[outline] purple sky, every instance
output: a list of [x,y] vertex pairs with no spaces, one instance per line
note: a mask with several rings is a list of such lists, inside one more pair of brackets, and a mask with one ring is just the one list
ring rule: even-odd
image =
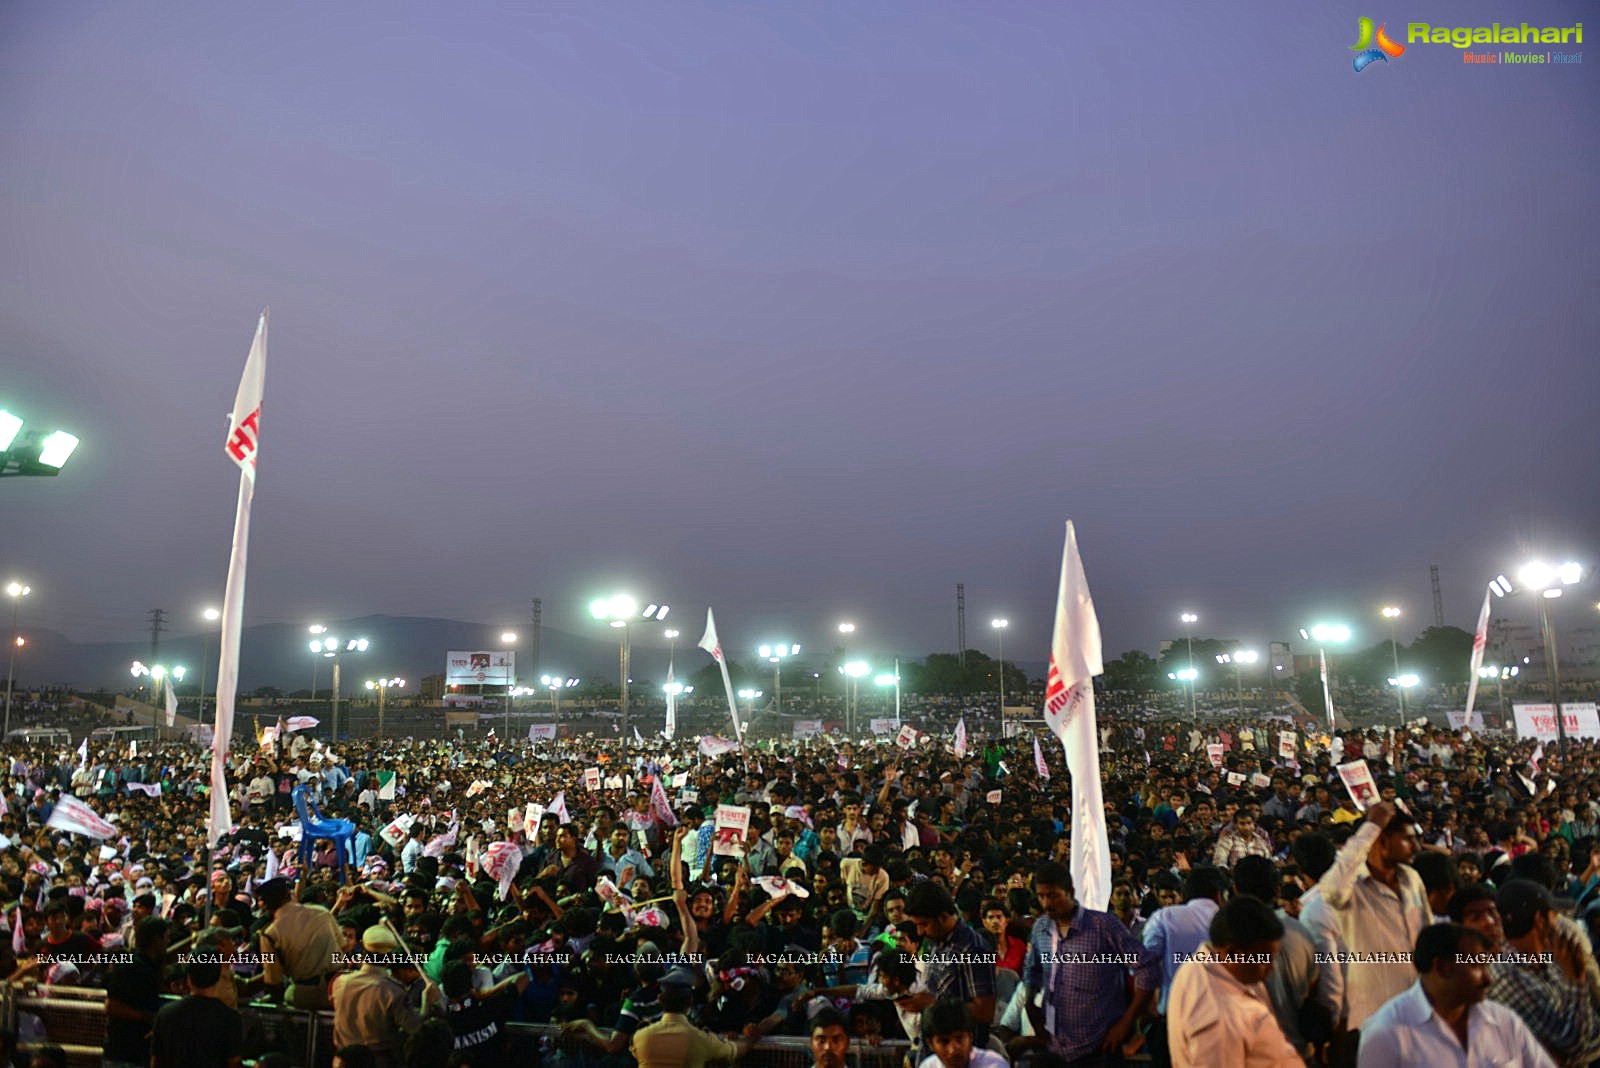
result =
[[[1425,44],[1356,75],[1350,64],[1358,14],[1459,25],[1521,20],[1526,7],[1414,1],[1402,8],[1018,3],[554,4],[538,15],[475,4],[8,4],[0,15],[1,406],[86,439],[66,476],[0,483],[0,568],[31,581],[33,620],[87,641],[138,636],[157,605],[182,633],[223,587],[237,473],[221,452],[226,417],[260,307],[273,309],[246,622],[393,613],[520,623],[540,595],[548,626],[581,631],[587,597],[621,585],[696,617],[714,603],[730,646],[783,636],[820,645],[838,618],[858,620],[863,646],[912,652],[954,648],[954,583],[967,583],[969,645],[988,647],[990,616],[1010,616],[1007,657],[1045,659],[1064,519],[1075,519],[1110,653],[1178,634],[1177,612],[1194,608],[1203,633],[1280,639],[1314,616],[1344,615],[1375,642],[1386,600],[1429,623],[1428,564],[1442,566],[1448,622],[1471,628],[1483,582],[1530,551],[1600,563],[1597,475],[1600,105],[1595,66],[1467,67],[1454,47]],[[1594,6],[1551,2],[1539,21],[1570,25]]]

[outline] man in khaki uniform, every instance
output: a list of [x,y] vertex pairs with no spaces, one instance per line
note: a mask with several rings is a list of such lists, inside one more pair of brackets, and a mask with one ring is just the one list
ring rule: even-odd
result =
[[341,942],[337,922],[330,911],[322,906],[301,904],[291,898],[289,879],[277,878],[261,884],[257,889],[257,899],[272,919],[260,938],[264,978],[268,988],[280,988],[288,980],[286,1003],[297,1009],[316,1010],[329,1008],[328,981],[341,970],[336,955],[341,953]]
[[640,1068],[702,1068],[710,1062],[734,1062],[749,1049],[752,1043],[745,1039],[729,1041],[695,1027],[686,1017],[693,1000],[692,979],[685,983],[674,973],[661,981],[659,998],[662,1014],[658,1021],[642,1028],[634,1034],[630,1049]]
[[366,929],[362,938],[362,946],[368,957],[358,970],[341,975],[332,985],[335,1048],[361,1044],[373,1050],[380,1068],[400,1064],[405,1038],[419,1029],[424,1017],[439,1008],[438,990],[430,980],[424,984],[421,1013],[410,1006],[406,987],[390,973],[390,967],[406,962],[397,938],[386,928],[375,926]]

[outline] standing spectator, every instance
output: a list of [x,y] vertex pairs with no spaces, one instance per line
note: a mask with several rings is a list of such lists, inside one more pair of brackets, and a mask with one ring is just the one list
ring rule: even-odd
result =
[[1554,1062],[1515,1013],[1504,1006],[1484,999],[1489,987],[1488,965],[1474,955],[1491,953],[1495,948],[1480,934],[1461,925],[1442,923],[1426,927],[1417,940],[1413,958],[1420,979],[1405,991],[1388,1001],[1366,1021],[1361,1033],[1358,1068],[1415,1068],[1421,1066],[1515,1065],[1519,1068],[1554,1068]]
[[980,1045],[987,1041],[988,1026],[994,1022],[996,1003],[996,969],[993,949],[975,930],[959,917],[954,900],[942,885],[929,881],[913,887],[907,898],[907,912],[923,941],[921,956],[926,962],[925,980],[928,993],[911,995],[905,1000],[911,1011],[924,1010],[937,1000],[950,999],[961,1001],[967,1006],[975,1027],[975,1037]]
[[1238,812],[1231,823],[1220,835],[1213,856],[1213,863],[1220,868],[1230,868],[1242,857],[1252,855],[1270,857],[1274,854],[1270,838],[1257,824],[1255,816],[1248,812]]
[[162,970],[168,942],[170,927],[167,920],[157,917],[146,917],[136,930],[137,953],[129,960],[118,964],[110,971],[106,986],[106,1038],[103,1054],[105,1068],[148,1068],[150,1061],[150,1030],[161,1004]]
[[[1267,992],[1277,1021],[1290,1045],[1303,1054],[1308,1044],[1320,1046],[1331,1038],[1333,1022],[1326,1010],[1315,998],[1318,975],[1314,937],[1302,923],[1279,908],[1274,912],[1284,929],[1273,968],[1266,981]],[[1280,884],[1278,870],[1267,858],[1249,857],[1241,860],[1234,870],[1235,892],[1274,905]]]
[[1302,1068],[1303,1060],[1278,1027],[1264,981],[1272,969],[1284,928],[1267,903],[1243,895],[1218,908],[1209,926],[1210,939],[1179,969],[1168,1004],[1168,1031],[1172,1060],[1176,1068],[1212,1068],[1216,1066],[1249,1065],[1253,1068]]
[[1508,946],[1520,959],[1499,960],[1492,965],[1488,997],[1512,1009],[1561,1066],[1587,1066],[1600,1057],[1600,1011],[1589,991],[1583,958],[1570,941],[1558,937],[1557,903],[1546,888],[1530,880],[1512,879],[1500,888],[1495,898]]
[[216,996],[222,965],[214,961],[193,961],[186,966],[186,978],[189,994],[180,1001],[166,1005],[156,1014],[151,1039],[150,1068],[237,1068],[242,1064],[243,1022],[239,1014],[222,1003]]
[[1385,1001],[1406,989],[1413,967],[1403,959],[1432,918],[1421,879],[1408,863],[1418,851],[1418,834],[1409,817],[1396,819],[1397,810],[1391,802],[1381,802],[1369,810],[1367,820],[1340,849],[1332,865],[1318,883],[1324,903],[1332,910],[1345,949],[1362,960],[1347,967],[1345,990],[1348,1027],[1356,1031]]
[[1142,934],[1143,944],[1159,958],[1162,976],[1162,985],[1157,1001],[1157,1014],[1164,1014],[1169,993],[1176,974],[1184,959],[1198,950],[1207,939],[1211,921],[1227,897],[1231,884],[1228,874],[1219,868],[1202,866],[1191,871],[1184,884],[1184,904],[1159,909],[1145,924]]
[[[1042,863],[1034,879],[1034,890],[1045,913],[1033,925],[1022,977],[1027,988],[1028,1013],[1036,1038],[1016,1040],[1018,1047],[1048,1042],[1053,1053],[1075,1066],[1091,1067],[1110,1063],[1132,1035],[1135,1023],[1151,1005],[1160,983],[1160,964],[1113,915],[1085,908],[1076,903],[1070,871],[1057,861]],[[1129,996],[1127,978],[1133,974],[1134,992]]]

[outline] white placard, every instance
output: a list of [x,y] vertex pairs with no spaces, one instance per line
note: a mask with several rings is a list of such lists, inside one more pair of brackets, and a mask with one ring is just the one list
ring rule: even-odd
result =
[[719,804],[715,810],[713,845],[713,854],[743,858],[745,854],[745,842],[751,810],[745,806]]
[[1365,758],[1337,766],[1339,774],[1358,809],[1364,812],[1379,801],[1379,793]]
[[[1557,737],[1553,704],[1513,704],[1516,734],[1522,738],[1536,738],[1542,741],[1554,741]],[[1600,716],[1595,702],[1563,702],[1562,708],[1567,738],[1600,739]],[[1483,729],[1475,724],[1474,729]]]

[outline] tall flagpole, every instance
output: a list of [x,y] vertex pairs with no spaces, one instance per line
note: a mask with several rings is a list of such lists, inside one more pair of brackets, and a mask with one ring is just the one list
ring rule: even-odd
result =
[[263,311],[236,395],[225,448],[230,458],[241,467],[228,576],[222,613],[218,681],[210,786],[208,848],[214,850],[221,838],[232,830],[227,781],[227,758],[233,731],[247,564],[250,514],[253,496],[268,330],[268,314]]
[[1111,879],[1110,850],[1101,785],[1093,677],[1103,672],[1100,628],[1078,551],[1073,522],[1067,522],[1044,710],[1045,721],[1062,742],[1071,781],[1070,867],[1077,899],[1088,909],[1104,911],[1108,907]]

